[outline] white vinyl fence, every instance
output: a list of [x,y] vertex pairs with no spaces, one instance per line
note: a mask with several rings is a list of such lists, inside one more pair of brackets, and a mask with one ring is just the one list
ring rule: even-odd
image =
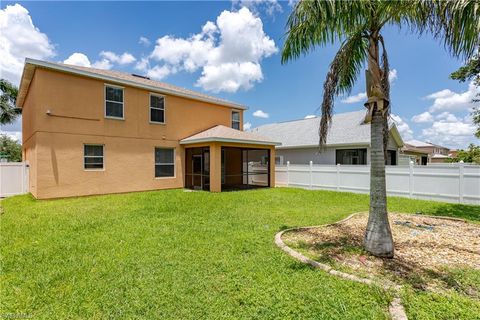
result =
[[0,162],[0,197],[6,197],[26,193],[28,192],[29,180],[29,169],[28,165],[24,162]]
[[[417,166],[412,164],[408,166],[386,166],[387,194],[394,196],[470,204],[480,204],[480,166],[461,163],[429,166]],[[287,165],[277,165],[275,173],[276,186],[286,186],[310,189],[321,189],[362,193],[368,193],[370,184],[370,166],[366,165],[315,165],[311,163],[306,165],[293,165],[287,162]]]

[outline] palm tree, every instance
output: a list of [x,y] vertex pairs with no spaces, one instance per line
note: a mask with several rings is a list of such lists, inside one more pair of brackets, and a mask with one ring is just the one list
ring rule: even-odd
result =
[[306,54],[316,47],[341,42],[340,48],[331,63],[323,87],[324,94],[321,109],[321,117],[319,131],[319,144],[321,149],[325,143],[333,111],[335,95],[349,94],[366,62],[367,101],[364,105],[367,109],[366,122],[371,122],[371,159],[370,204],[369,217],[364,240],[365,249],[375,256],[392,258],[394,254],[394,246],[387,211],[385,175],[385,152],[388,135],[388,119],[390,111],[389,65],[385,41],[382,35],[383,28],[388,25],[400,27],[405,26],[407,31],[418,35],[429,32],[440,41],[453,56],[463,58],[471,57],[479,45],[480,23],[480,4],[478,0],[442,1],[384,1],[362,0],[356,1],[308,0],[297,2],[287,22],[287,35],[282,54],[282,63],[298,58],[302,54]]
[[0,89],[1,93],[0,100],[0,124],[4,125],[5,124],[12,123],[21,113],[21,109],[15,107],[15,104],[18,93],[18,88],[8,81],[4,79],[0,79]]

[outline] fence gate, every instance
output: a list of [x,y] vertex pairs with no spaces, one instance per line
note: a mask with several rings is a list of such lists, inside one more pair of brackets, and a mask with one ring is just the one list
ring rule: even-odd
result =
[[29,193],[29,165],[25,162],[0,162],[0,197],[6,197],[20,194]]

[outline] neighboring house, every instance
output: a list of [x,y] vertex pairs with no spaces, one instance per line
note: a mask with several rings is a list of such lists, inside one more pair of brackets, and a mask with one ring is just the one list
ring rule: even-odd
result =
[[405,143],[405,144],[401,149],[399,157],[399,165],[409,165],[412,160],[414,164],[419,165],[426,165],[429,161],[429,155],[428,151],[417,148],[412,146]]
[[[23,110],[23,156],[30,166],[30,192],[39,199],[185,187],[214,191],[220,191],[235,188],[247,188],[260,186],[253,181],[263,181],[262,186],[274,186],[275,163],[269,159],[274,157],[276,141],[243,131],[243,106],[200,93],[125,73],[26,59],[16,104]],[[255,173],[248,173],[250,163],[258,164]]]
[[[370,163],[370,124],[364,124],[365,110],[352,112],[336,114],[332,118],[331,126],[328,134],[325,148],[320,152],[318,147],[319,141],[318,131],[320,119],[319,117],[268,124],[252,129],[252,132],[269,138],[275,141],[280,141],[282,144],[276,148],[276,164],[284,164],[288,161],[292,164],[308,164],[310,160],[315,164],[332,164],[365,165]],[[398,164],[398,153],[403,144],[402,139],[394,123],[391,123],[387,150],[388,156],[387,164],[392,165]]]
[[411,140],[406,142],[406,145],[410,146],[428,153],[428,163],[442,163],[446,162],[446,160],[450,158],[449,154],[450,152],[449,148],[448,148],[428,142],[425,142],[417,140]]

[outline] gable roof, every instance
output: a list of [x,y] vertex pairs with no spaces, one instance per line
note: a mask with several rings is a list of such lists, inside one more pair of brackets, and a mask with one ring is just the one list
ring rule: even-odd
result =
[[26,58],[18,95],[16,104],[20,108],[22,107],[27,93],[29,85],[33,77],[34,72],[37,67],[93,78],[148,90],[160,93],[167,94],[216,104],[238,109],[247,110],[245,106],[215,97],[162,82],[142,77],[132,75],[128,73],[112,70],[108,70],[57,63]]
[[[253,129],[252,132],[268,137],[274,140],[282,142],[281,148],[317,147],[319,143],[319,138],[318,133],[320,122],[320,117],[311,118],[263,125]],[[358,111],[336,114],[332,118],[331,126],[327,136],[326,144],[331,146],[350,145],[362,145],[366,146],[370,145],[370,124],[364,124],[365,110]],[[394,123],[391,123],[390,131],[398,146],[402,146],[403,142]]]
[[228,127],[222,125],[218,125],[181,140],[179,144],[187,144],[207,142],[222,142],[245,143],[251,144],[270,145],[280,145],[280,143],[253,133],[238,130]]

